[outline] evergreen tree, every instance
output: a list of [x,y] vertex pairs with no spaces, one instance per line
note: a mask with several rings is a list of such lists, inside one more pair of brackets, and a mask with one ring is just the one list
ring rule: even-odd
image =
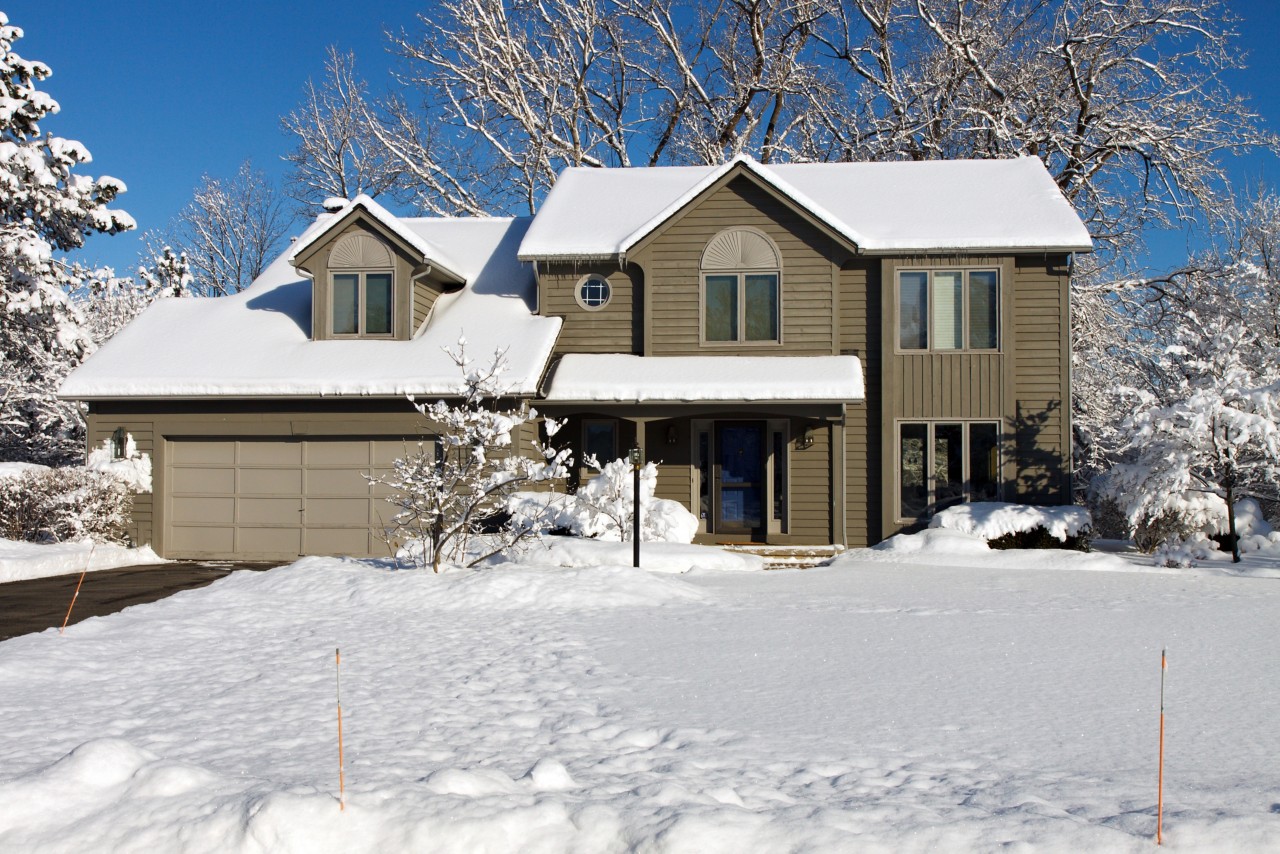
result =
[[90,233],[117,233],[135,227],[131,216],[107,207],[125,188],[122,182],[106,176],[96,179],[73,173],[77,166],[90,160],[89,152],[79,142],[41,133],[40,121],[59,110],[57,102],[36,87],[52,73],[47,65],[21,58],[12,47],[24,33],[0,12],[0,458],[59,464],[83,455],[83,422],[75,404],[57,400],[56,391],[62,380],[94,346],[68,294],[84,286],[90,272],[54,254],[79,248]]

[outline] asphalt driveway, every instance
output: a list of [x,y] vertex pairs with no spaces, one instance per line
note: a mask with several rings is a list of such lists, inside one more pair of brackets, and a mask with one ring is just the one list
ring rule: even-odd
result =
[[[69,620],[71,625],[91,617],[111,614],[132,605],[154,602],[180,591],[202,587],[237,570],[267,570],[279,564],[212,561],[208,562],[187,562],[129,567],[87,573]],[[72,574],[37,579],[0,583],[0,641],[24,634],[61,626],[80,576]]]

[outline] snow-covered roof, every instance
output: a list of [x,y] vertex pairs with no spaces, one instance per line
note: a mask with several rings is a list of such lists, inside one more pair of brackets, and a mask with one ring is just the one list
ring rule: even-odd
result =
[[[515,251],[528,226],[529,219],[472,219],[400,219],[400,226],[428,245],[445,247],[467,284],[462,290],[438,297],[429,326],[414,340],[310,340],[312,283],[300,277],[290,263],[291,251],[280,257],[243,293],[214,299],[167,299],[156,303],[73,372],[59,390],[64,398],[371,395],[442,395],[456,392],[462,374],[441,348],[455,346],[464,333],[469,357],[483,363],[496,350],[505,348],[510,368],[504,379],[513,394],[534,393],[559,332],[560,320],[534,316],[536,289],[530,268],[516,260]],[[324,221],[312,225],[299,242],[325,227]]]
[[418,229],[411,227],[413,220],[398,218],[370,197],[362,193],[331,212],[318,217],[314,226],[308,229],[290,248],[287,259],[292,264],[308,249],[328,236],[329,232],[355,210],[362,210],[420,255],[419,262],[428,263],[460,278],[465,278],[460,271],[460,265],[451,260],[448,253],[439,246],[436,241],[429,239]]
[[563,356],[553,372],[545,400],[556,402],[825,401],[858,401],[864,399],[863,371],[859,359],[853,356],[721,356],[663,357],[614,354],[571,354]]
[[923,251],[1090,251],[1091,241],[1088,232],[1043,165],[1036,157],[994,160],[946,160],[919,162],[837,163],[766,165],[742,155],[720,166],[607,169],[567,168],[559,177],[519,249],[521,259],[598,259],[619,257],[735,167],[752,173],[793,203],[866,252]]

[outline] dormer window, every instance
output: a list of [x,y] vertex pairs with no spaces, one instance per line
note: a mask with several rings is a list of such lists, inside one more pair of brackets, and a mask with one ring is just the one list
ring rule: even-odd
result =
[[394,272],[393,259],[389,248],[375,237],[362,233],[347,236],[337,243],[331,253],[329,261],[331,280],[330,332],[333,336],[368,337],[391,337],[394,327]]

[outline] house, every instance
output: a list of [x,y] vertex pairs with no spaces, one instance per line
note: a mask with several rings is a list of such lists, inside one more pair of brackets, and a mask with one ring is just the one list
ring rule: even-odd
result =
[[366,480],[430,432],[404,396],[446,396],[457,389],[458,370],[443,349],[465,336],[472,359],[507,349],[509,393],[568,423],[562,434],[582,453],[613,459],[635,443],[659,466],[658,495],[686,504],[702,520],[699,541],[866,545],[919,524],[942,506],[967,499],[1062,503],[1070,496],[1069,282],[1072,253],[1091,251],[1089,235],[1038,159],[767,165],[742,156],[718,166],[633,169],[567,169],[532,219],[397,218],[364,196],[321,216],[243,294],[214,300],[161,302],[147,311],[68,378],[61,395],[87,402],[91,445],[123,429],[154,457],[154,491],[135,506],[135,536],[169,557],[281,558],[310,553],[386,554],[376,534],[390,506]]

